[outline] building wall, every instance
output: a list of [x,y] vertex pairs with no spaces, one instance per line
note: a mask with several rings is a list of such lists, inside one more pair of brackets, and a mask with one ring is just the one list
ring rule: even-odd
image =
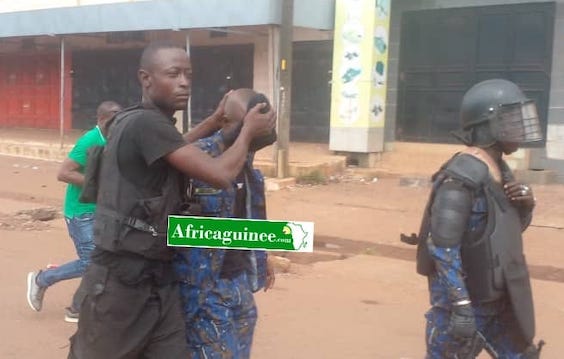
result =
[[[59,128],[60,124],[60,54],[56,52],[42,53],[27,52],[16,54],[0,56],[0,126],[19,127],[54,128]],[[63,127],[67,129],[71,128],[72,80],[70,73],[72,66],[72,58],[67,51],[65,58],[65,69],[64,120]]]
[[[274,88],[274,56],[271,46],[272,44],[270,40],[273,36],[272,29],[267,26],[258,26],[256,27],[246,27],[243,29],[232,29],[225,37],[211,38],[209,30],[191,30],[188,32],[191,46],[216,46],[240,44],[253,44],[255,49],[254,58],[254,72],[253,70],[254,89],[265,94],[271,99],[275,99]],[[332,31],[322,31],[296,27],[293,36],[295,42],[304,41],[320,41],[332,39]],[[185,36],[185,32],[178,32],[173,36],[176,36],[178,41]],[[327,119],[327,126],[329,126],[329,119]]]
[[[564,33],[564,0],[555,0],[556,6],[553,45],[550,96],[549,102],[548,117],[547,143],[545,148],[531,150],[521,156],[525,159],[529,158],[528,167],[532,169],[553,170],[560,176],[560,180],[564,181],[564,43],[561,38]],[[392,2],[392,17],[390,33],[390,39],[387,107],[386,112],[386,126],[385,139],[387,143],[387,149],[393,148],[393,141],[395,141],[397,89],[399,54],[399,46],[401,27],[401,19],[403,11],[460,7],[504,5],[543,2],[550,2],[541,0],[397,0]]]
[[387,88],[384,135],[384,150],[389,151],[393,149],[393,141],[395,141],[395,136],[397,109],[398,89],[399,54],[400,44],[401,20],[402,12],[418,8],[414,2],[400,1],[391,1],[391,10],[389,34]]
[[[212,36],[211,29],[200,29],[176,31],[152,31],[146,32],[144,41],[163,40],[168,39],[181,44],[185,44],[189,38],[190,47],[206,46],[253,45],[254,49],[253,62],[253,87],[258,91],[265,93],[271,100],[275,101],[274,90],[274,58],[271,47],[272,28],[268,26],[254,26],[250,27],[227,29],[223,36],[218,37]],[[8,94],[15,93],[12,85],[9,90],[7,86],[0,84],[0,94],[4,94],[0,100],[0,107],[13,110],[0,112],[0,124],[12,126],[55,128],[59,126],[58,106],[51,106],[49,115],[36,113],[35,105],[31,110],[26,110],[21,114],[14,112],[16,98]],[[66,66],[70,75],[72,54],[81,51],[107,51],[129,49],[141,49],[145,43],[132,41],[121,43],[108,43],[107,38],[104,34],[85,36],[81,35],[65,36],[65,45],[67,56]],[[57,51],[60,45],[58,38],[49,37],[28,38],[33,40],[33,49],[29,50],[39,57],[46,56],[47,51]],[[3,48],[0,54],[3,58],[14,59],[10,62],[18,63],[17,58],[22,55],[23,38],[17,38],[5,43],[10,46]],[[301,41],[324,40],[331,37],[331,32],[296,28],[295,37]],[[59,79],[58,75],[49,79],[51,83],[49,89],[57,89],[49,92],[55,94],[54,103],[58,104]],[[20,108],[29,102],[35,104],[37,100],[19,96]],[[70,128],[72,122],[70,112],[65,115],[66,119],[65,128]],[[68,93],[65,99],[67,108],[72,106],[72,94]],[[35,70],[31,67],[24,71],[32,78]],[[54,61],[52,70],[58,72],[59,61]],[[66,87],[70,91],[71,75],[67,77],[70,84]],[[330,121],[327,117],[327,128]],[[4,76],[0,70],[0,77]]]
[[557,171],[559,182],[564,182],[564,43],[561,38],[564,34],[564,0],[559,0],[556,4],[555,22],[553,48],[550,97],[549,104],[547,136],[546,148],[531,150],[530,167],[537,169],[548,169]]

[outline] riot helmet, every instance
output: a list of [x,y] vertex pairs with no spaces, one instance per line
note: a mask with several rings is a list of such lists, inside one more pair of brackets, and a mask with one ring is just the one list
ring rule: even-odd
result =
[[485,148],[493,145],[497,142],[503,142],[519,144],[528,143],[542,140],[542,133],[536,106],[534,101],[526,97],[519,87],[511,81],[500,79],[490,79],[476,84],[465,93],[461,104],[460,115],[462,129],[453,133],[461,141],[466,144]]

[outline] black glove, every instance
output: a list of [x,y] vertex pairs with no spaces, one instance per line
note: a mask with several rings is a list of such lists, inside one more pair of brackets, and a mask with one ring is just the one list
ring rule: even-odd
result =
[[451,311],[450,319],[449,321],[448,332],[458,339],[470,339],[473,337],[477,330],[474,316],[471,304],[466,304],[462,305],[453,305]]

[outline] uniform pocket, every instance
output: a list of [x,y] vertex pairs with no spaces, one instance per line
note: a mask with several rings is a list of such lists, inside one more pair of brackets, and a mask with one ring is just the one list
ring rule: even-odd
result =
[[131,212],[131,217],[140,219],[150,224],[158,223],[161,217],[166,205],[164,196],[158,196],[139,200],[133,208]]
[[100,319],[97,311],[99,298],[105,291],[109,271],[107,267],[99,265],[95,263],[91,263],[88,267],[82,279],[81,285],[86,294],[85,295],[80,306],[80,325],[83,324],[83,327],[86,333],[86,339],[90,342],[95,342],[104,333]]

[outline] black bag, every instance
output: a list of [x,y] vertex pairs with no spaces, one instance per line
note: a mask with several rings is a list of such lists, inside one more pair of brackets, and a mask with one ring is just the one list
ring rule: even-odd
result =
[[99,176],[103,154],[104,146],[94,146],[88,149],[88,156],[85,168],[84,178],[84,182],[79,200],[80,202],[87,203],[96,203],[98,193],[99,181]]

